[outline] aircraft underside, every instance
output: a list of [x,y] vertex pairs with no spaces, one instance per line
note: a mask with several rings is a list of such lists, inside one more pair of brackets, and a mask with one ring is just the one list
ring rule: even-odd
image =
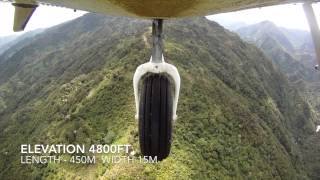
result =
[[33,13],[40,3],[60,6],[108,14],[152,19],[152,36],[153,42],[152,55],[149,62],[143,64],[138,67],[134,75],[133,81],[136,110],[136,117],[139,121],[139,126],[140,146],[142,154],[148,156],[157,156],[159,160],[166,158],[170,152],[171,142],[172,124],[177,118],[176,114],[177,110],[180,87],[180,77],[177,68],[173,65],[166,63],[163,54],[163,27],[164,19],[203,15],[214,13],[225,12],[263,6],[297,2],[304,2],[304,9],[309,23],[312,36],[316,50],[317,60],[314,67],[317,69],[320,62],[320,32],[311,3],[315,1],[284,1],[278,0],[256,1],[245,0],[235,1],[236,0],[224,1],[220,0],[216,1],[211,0],[195,1],[184,0],[180,1],[171,0],[157,1],[144,0],[130,1],[103,0],[89,1],[79,0],[81,1],[64,1],[52,0],[28,1],[11,1],[15,7],[15,14],[14,31],[19,31],[24,29]]

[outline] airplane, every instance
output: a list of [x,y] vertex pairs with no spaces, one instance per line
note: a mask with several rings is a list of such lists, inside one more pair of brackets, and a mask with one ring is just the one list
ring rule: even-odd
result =
[[176,114],[180,89],[180,77],[177,68],[173,65],[166,63],[163,54],[163,24],[164,20],[198,16],[202,16],[261,7],[292,3],[302,3],[310,29],[316,52],[317,61],[315,69],[319,69],[320,59],[320,32],[312,5],[320,0],[86,0],[0,0],[0,1],[9,2],[15,7],[14,22],[13,31],[22,31],[26,26],[33,13],[39,5],[59,6],[77,10],[81,10],[109,15],[148,19],[152,20],[152,37],[153,41],[152,54],[149,62],[141,65],[137,68],[133,78],[133,82],[136,112],[135,118],[139,121],[139,142],[142,155],[155,157],[159,160],[165,159],[169,155],[171,146],[172,136],[172,124],[177,118]]

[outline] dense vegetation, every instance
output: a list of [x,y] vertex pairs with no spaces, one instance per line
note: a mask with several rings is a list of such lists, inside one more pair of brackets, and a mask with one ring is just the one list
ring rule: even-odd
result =
[[[320,76],[319,72],[313,69],[316,59],[313,43],[309,32],[299,30],[289,29],[278,27],[274,23],[267,21],[266,21],[252,25],[245,26],[236,30],[236,31],[242,38],[250,43],[253,43],[262,50],[278,69],[286,75],[289,81],[290,85],[299,90],[300,94],[312,107],[316,116],[315,124],[320,125],[320,111]],[[318,135],[314,134],[304,141],[306,141],[303,150],[305,151],[303,154],[308,161],[307,167],[309,165],[318,170],[320,165],[318,155],[320,150],[319,147],[319,142]],[[316,175],[314,179],[318,178]]]
[[252,43],[253,43],[263,51],[279,70],[287,76],[291,85],[298,89],[303,97],[309,102],[316,111],[318,119],[320,118],[320,75],[318,71],[314,70],[314,66],[316,62],[316,58],[313,43],[310,34],[305,31],[281,28],[269,21],[265,21],[260,23],[251,25],[245,26],[235,31],[245,40]]
[[[173,145],[170,157],[157,164],[132,163],[83,165],[58,164],[36,165],[20,165],[20,144],[35,143],[52,144],[56,143],[103,144],[132,144],[139,155],[137,122],[134,118],[134,101],[132,85],[132,78],[136,67],[150,58],[150,22],[88,14],[81,18],[49,29],[29,40],[17,44],[0,56],[0,175],[1,179],[19,179],[62,178],[73,179],[77,178],[88,179],[100,178],[145,179],[300,179],[319,178],[319,169],[304,156],[305,141],[314,135],[315,114],[310,106],[288,82],[285,76],[275,68],[259,49],[252,45],[245,43],[236,35],[226,30],[217,24],[204,18],[170,21],[165,23],[165,56],[168,62],[176,65],[181,75],[182,85],[178,111],[179,118],[174,125]],[[310,149],[314,149],[319,143],[314,143]]]

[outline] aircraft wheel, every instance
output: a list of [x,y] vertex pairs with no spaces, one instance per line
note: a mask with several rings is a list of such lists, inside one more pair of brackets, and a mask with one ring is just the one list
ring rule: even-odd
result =
[[141,152],[143,156],[157,157],[157,160],[161,160],[165,158],[169,155],[171,146],[172,128],[172,117],[173,95],[173,91],[172,86],[169,80],[166,76],[159,74],[153,74],[148,76],[144,79],[140,97],[139,114],[139,135]]

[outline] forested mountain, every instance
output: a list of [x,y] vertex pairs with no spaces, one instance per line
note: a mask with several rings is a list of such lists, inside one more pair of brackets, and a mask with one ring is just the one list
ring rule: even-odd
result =
[[[287,76],[291,85],[299,90],[300,94],[312,107],[316,115],[316,120],[315,122],[319,127],[320,123],[320,76],[319,72],[313,69],[316,62],[313,43],[309,32],[300,30],[289,29],[278,27],[271,22],[265,21],[260,23],[240,28],[235,31],[245,40],[256,45],[271,59],[275,66]],[[317,144],[318,147],[314,149],[309,149],[308,154],[312,154],[319,150],[319,137],[316,135],[310,137],[306,144]],[[313,156],[317,158],[317,154]]]
[[[265,21],[260,23],[240,28],[236,31],[243,39],[256,45],[269,57],[278,68],[288,76],[289,82],[299,90],[303,96],[307,98],[319,115],[320,107],[320,75],[318,71],[314,70],[314,66],[316,62],[314,48],[310,33],[306,31],[289,29],[278,27],[271,22]],[[318,114],[318,120],[320,117]]]
[[281,45],[281,48],[290,53],[299,59],[301,63],[307,66],[313,66],[314,64],[315,54],[312,40],[309,32],[304,30],[292,29],[277,26],[273,22],[269,21],[263,21],[259,23],[249,25],[242,22],[235,22],[221,21],[222,25],[226,28],[240,35],[242,39],[251,43],[255,43],[259,48],[266,39],[273,39],[277,42],[276,46]]
[[14,35],[6,36],[0,38],[0,54],[1,54],[7,50],[11,48],[10,47],[22,41],[27,41],[28,38],[34,38],[32,37],[42,32],[44,30],[42,29],[35,29],[37,30],[30,31],[23,34]]
[[13,35],[9,36],[0,37],[0,54],[4,51],[5,47],[6,44],[11,42],[17,38],[17,36]]
[[135,110],[132,83],[133,74],[137,66],[150,60],[151,22],[147,21],[88,14],[80,18],[49,29],[12,47],[0,56],[0,179],[78,179],[93,179],[97,178],[112,179],[278,179],[320,179],[319,144],[315,131],[316,113],[296,88],[292,87],[284,74],[256,47],[241,40],[237,35],[226,30],[216,23],[203,18],[165,21],[165,57],[168,62],[176,65],[182,78],[181,94],[177,113],[179,117],[174,126],[172,151],[168,158],[156,164],[135,163],[80,165],[68,164],[20,165],[20,144],[132,144],[139,155],[138,134],[138,123],[134,118]]

